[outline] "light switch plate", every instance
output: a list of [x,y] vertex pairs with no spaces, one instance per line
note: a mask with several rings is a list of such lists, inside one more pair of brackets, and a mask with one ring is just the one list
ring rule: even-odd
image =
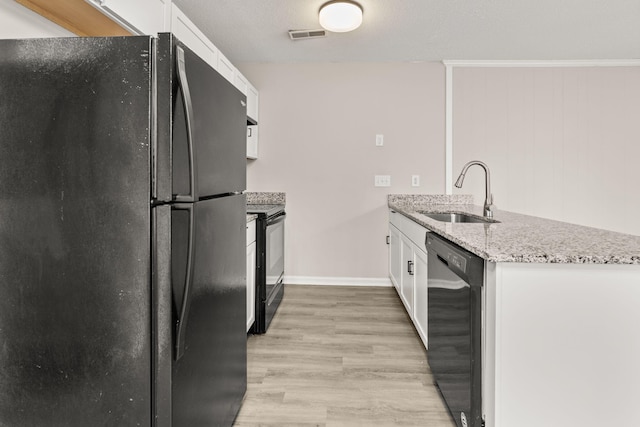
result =
[[418,175],[412,175],[411,180],[411,186],[414,187],[419,187],[420,185],[420,176]]
[[390,187],[391,185],[391,176],[389,175],[375,175],[374,180],[374,186],[377,187]]
[[376,136],[376,140],[375,142],[376,146],[383,146],[384,144],[384,135],[382,134],[377,134]]

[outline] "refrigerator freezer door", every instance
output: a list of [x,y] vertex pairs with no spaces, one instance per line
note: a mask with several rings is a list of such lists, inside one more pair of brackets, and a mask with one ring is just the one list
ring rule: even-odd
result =
[[[194,209],[195,233],[193,269],[189,291],[184,352],[174,363],[172,376],[173,414],[173,426],[231,426],[246,390],[246,283],[246,217],[245,213],[246,199],[243,194],[197,202]],[[186,254],[189,221],[184,211],[172,211],[182,217],[172,220],[172,252]],[[182,282],[185,275],[184,269],[174,268],[173,282]],[[173,305],[176,317],[184,297],[178,290],[178,301]]]
[[150,177],[150,37],[125,38],[77,38],[0,41],[0,216],[0,426],[66,426],[151,425],[151,342]]
[[[191,173],[195,173],[196,199],[204,199],[213,196],[243,191],[246,187],[246,97],[208,64],[169,34],[161,34],[158,43],[158,62],[169,64],[171,69],[158,68],[158,182],[158,199],[183,201],[181,196],[189,194],[192,185]],[[192,138],[195,167],[190,166],[191,153],[188,135]],[[183,54],[178,56],[176,45],[182,50]],[[172,156],[173,162],[169,166],[169,156]],[[172,177],[166,176],[172,170]],[[182,55],[185,61],[179,60]]]

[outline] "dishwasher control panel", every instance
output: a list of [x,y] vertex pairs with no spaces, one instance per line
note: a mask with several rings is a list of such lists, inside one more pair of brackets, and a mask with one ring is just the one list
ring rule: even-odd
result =
[[435,236],[434,233],[427,233],[426,242],[426,246],[427,252],[432,253],[438,260],[446,265],[450,270],[464,279],[468,280],[470,276],[474,276],[476,282],[483,283],[484,260],[479,257],[460,247],[452,242],[446,240],[439,236]]
[[446,260],[450,263],[449,264],[454,266],[459,270],[463,272],[466,272],[466,259],[454,253],[450,252],[447,257],[448,259]]

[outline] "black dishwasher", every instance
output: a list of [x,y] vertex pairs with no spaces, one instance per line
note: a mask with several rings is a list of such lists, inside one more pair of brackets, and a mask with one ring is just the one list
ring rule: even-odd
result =
[[482,290],[484,279],[484,260],[460,247],[429,232],[426,239],[428,258],[428,361],[437,385],[458,427],[479,427],[483,426],[482,401],[482,364],[481,355],[482,349],[481,336]]

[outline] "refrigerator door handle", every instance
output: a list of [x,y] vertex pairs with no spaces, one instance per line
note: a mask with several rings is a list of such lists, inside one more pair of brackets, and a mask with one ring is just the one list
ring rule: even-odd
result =
[[176,45],[177,74],[184,107],[186,126],[189,163],[190,194],[186,195],[176,195],[174,200],[178,202],[194,202],[196,198],[196,191],[195,187],[196,183],[196,168],[192,128],[194,120],[193,117],[193,108],[186,72],[184,51],[182,47]]
[[194,241],[195,215],[194,204],[175,204],[172,209],[185,210],[189,211],[189,227],[188,238],[187,261],[187,267],[184,282],[184,288],[182,300],[180,305],[179,316],[176,326],[175,353],[175,361],[179,360],[184,354],[185,348],[185,341],[187,318],[189,310],[191,297],[191,283],[193,279]]

